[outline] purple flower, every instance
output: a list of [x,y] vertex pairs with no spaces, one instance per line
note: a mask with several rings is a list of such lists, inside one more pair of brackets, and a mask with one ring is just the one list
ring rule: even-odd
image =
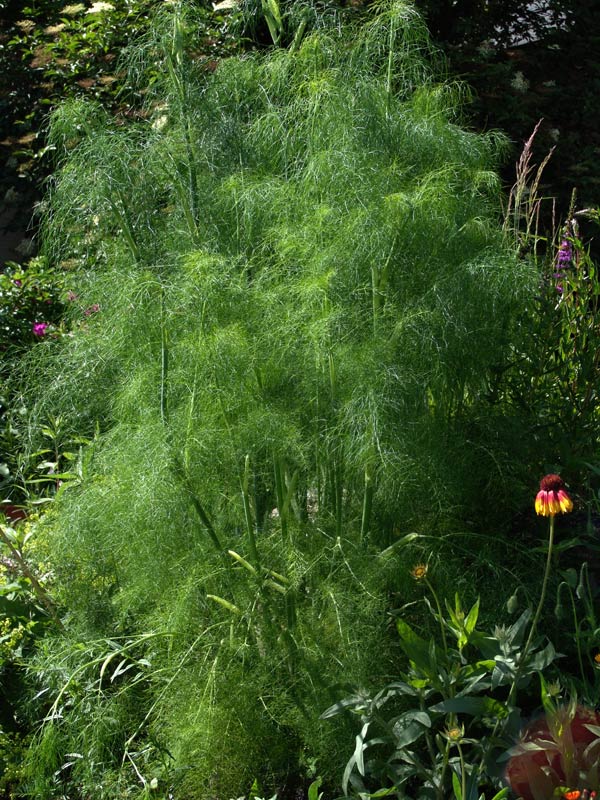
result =
[[84,315],[87,317],[91,316],[92,314],[97,313],[100,309],[100,304],[96,303],[84,310]]
[[[571,241],[566,238],[568,232],[568,228],[558,248],[555,265],[555,271],[553,275],[556,280],[560,281],[566,277],[566,272],[571,266],[573,259],[573,249]],[[563,288],[562,283],[558,282],[555,288],[559,294],[563,294]]]
[[563,239],[559,247],[557,258],[557,264],[558,268],[563,268],[569,265],[572,260],[572,256],[573,256],[571,243],[567,240]]
[[44,322],[38,322],[33,324],[32,330],[34,335],[41,338],[46,335],[49,324]]
[[13,282],[14,285],[19,288],[22,286],[22,281],[19,279],[14,279]]

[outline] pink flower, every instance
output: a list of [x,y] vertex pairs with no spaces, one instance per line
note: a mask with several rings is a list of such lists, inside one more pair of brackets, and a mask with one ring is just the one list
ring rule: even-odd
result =
[[537,495],[535,501],[535,510],[538,515],[547,516],[553,516],[560,513],[570,513],[573,509],[573,502],[566,492],[564,483],[560,476],[556,474],[548,474],[540,481],[540,490]]
[[100,305],[96,303],[91,306],[84,311],[84,315],[87,317],[91,316],[92,314],[97,313],[100,309]]
[[41,338],[46,335],[49,324],[44,322],[38,322],[33,324],[32,330],[34,335]]

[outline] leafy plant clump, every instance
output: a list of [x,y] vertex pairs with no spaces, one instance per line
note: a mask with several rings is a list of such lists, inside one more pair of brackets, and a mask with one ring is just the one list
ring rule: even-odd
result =
[[147,90],[148,118],[120,127],[94,103],[71,102],[54,112],[50,136],[59,161],[45,221],[45,258],[79,264],[72,287],[80,307],[95,310],[59,340],[46,339],[29,354],[29,391],[37,397],[36,418],[59,417],[64,428],[94,439],[77,475],[40,524],[66,631],[47,636],[32,667],[43,689],[37,700],[44,722],[28,763],[29,791],[43,800],[77,789],[101,797],[140,796],[155,784],[187,799],[245,794],[255,778],[275,788],[290,787],[314,765],[332,781],[346,754],[318,715],[340,697],[340,686],[392,677],[398,645],[386,634],[389,591],[403,593],[397,534],[415,527],[436,532],[450,521],[515,501],[520,423],[490,401],[490,386],[506,366],[533,276],[501,229],[496,167],[503,140],[466,131],[458,125],[461,87],[437,82],[425,29],[410,4],[394,1],[360,29],[323,28],[294,40],[290,49],[229,59],[209,73],[192,60],[194,15],[177,4],[166,4],[131,62],[131,82],[154,66],[156,78]]

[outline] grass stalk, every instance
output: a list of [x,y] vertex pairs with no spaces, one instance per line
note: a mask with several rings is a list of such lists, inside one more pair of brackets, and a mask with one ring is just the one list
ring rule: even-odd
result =
[[173,29],[172,46],[166,60],[168,72],[178,100],[179,112],[183,125],[184,144],[187,164],[187,198],[185,193],[180,194],[184,207],[185,214],[192,237],[195,241],[198,235],[197,180],[196,167],[192,139],[192,125],[190,117],[190,106],[186,81],[180,76],[183,70],[184,54],[184,40],[181,20],[176,13],[173,22]]
[[246,454],[244,461],[244,468],[240,475],[240,483],[246,527],[250,552],[255,566],[260,569],[260,560],[256,540],[256,535],[252,512],[249,490],[250,475],[251,471],[250,460],[250,455]]
[[288,532],[287,529],[287,520],[285,510],[284,479],[283,476],[282,462],[280,458],[275,455],[273,457],[274,480],[277,506],[279,513],[280,522],[282,535],[284,539],[287,539]]
[[361,531],[360,536],[362,544],[366,543],[369,534],[371,522],[372,507],[374,491],[374,479],[373,468],[371,464],[367,463],[364,472],[364,483],[363,504],[361,522]]
[[163,425],[167,425],[168,415],[168,399],[167,386],[169,361],[168,338],[166,323],[165,294],[164,286],[161,283],[160,290],[160,321],[161,343],[161,352],[160,356],[161,360],[160,371],[160,415]]

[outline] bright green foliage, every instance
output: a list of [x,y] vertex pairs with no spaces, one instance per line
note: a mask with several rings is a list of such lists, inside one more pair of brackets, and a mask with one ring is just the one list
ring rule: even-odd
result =
[[[98,797],[127,796],[156,776],[183,798],[236,796],[248,790],[254,776],[279,787],[315,754],[326,773],[344,757],[315,720],[340,693],[331,687],[391,675],[393,644],[385,643],[387,592],[394,586],[394,558],[384,568],[375,553],[394,541],[396,527],[435,525],[451,514],[481,512],[491,496],[498,504],[511,491],[510,427],[487,399],[491,380],[508,358],[530,275],[510,250],[498,222],[497,137],[470,134],[457,125],[460,88],[434,83],[426,34],[410,4],[395,2],[362,30],[321,29],[285,51],[224,61],[214,74],[203,73],[186,54],[193,23],[175,4],[166,4],[155,34],[136,54],[135,74],[160,59],[159,78],[148,91],[150,121],[118,128],[94,105],[70,104],[54,113],[51,137],[61,161],[45,224],[49,258],[80,260],[79,303],[97,312],[74,320],[73,336],[35,348],[34,359],[48,360],[39,372],[39,414],[60,414],[87,435],[102,427],[80,482],[62,493],[48,517],[50,557],[73,639],[48,639],[38,664],[52,707],[30,761],[32,791],[47,800],[70,779]],[[66,769],[66,753],[80,754]]]
[[503,784],[501,758],[519,735],[520,710],[515,703],[506,701],[506,686],[522,688],[549,667],[558,655],[551,643],[525,651],[524,640],[531,623],[531,611],[527,608],[511,626],[497,626],[492,633],[478,629],[479,598],[467,613],[456,594],[453,608],[446,599],[447,615],[434,614],[441,628],[443,638],[424,640],[400,617],[397,624],[401,645],[410,666],[376,694],[360,691],[339,701],[324,712],[323,719],[349,712],[360,718],[360,732],[356,736],[355,749],[346,766],[343,779],[345,796],[362,796],[373,793],[401,798],[419,797],[440,800],[449,797],[458,777],[460,792],[454,789],[457,800],[477,800],[483,788],[500,790]]

